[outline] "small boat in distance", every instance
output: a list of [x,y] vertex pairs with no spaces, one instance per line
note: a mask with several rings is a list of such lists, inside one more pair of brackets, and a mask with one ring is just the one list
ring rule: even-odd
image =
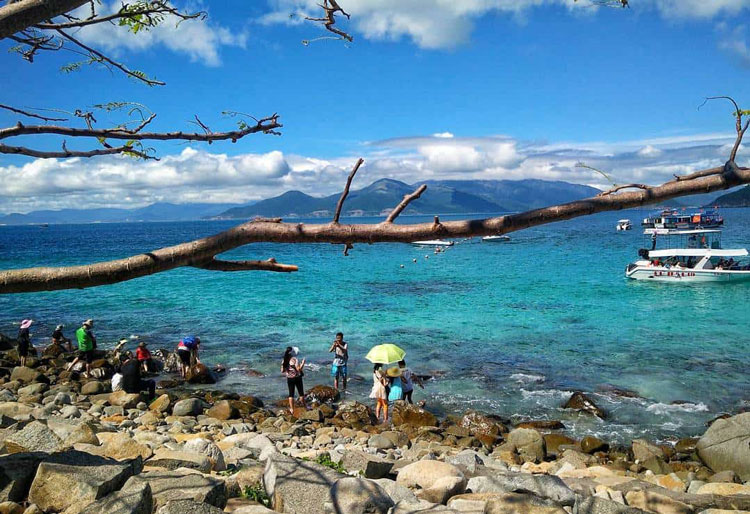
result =
[[480,239],[484,242],[505,242],[510,241],[510,237],[506,235],[493,235],[489,236],[485,236]]
[[441,246],[439,247],[453,246],[455,242],[444,240],[424,240],[422,241],[413,241],[411,244],[419,246]]
[[[651,249],[642,248],[637,252],[642,259],[628,265],[625,272],[626,277],[635,280],[647,280],[663,282],[733,282],[750,280],[750,263],[747,249],[722,249],[720,242],[720,230],[684,230],[654,229],[646,229],[645,234],[650,237]],[[659,237],[667,244],[657,245]]]
[[619,231],[624,231],[631,230],[632,228],[632,224],[630,220],[628,219],[621,219],[617,221],[616,230]]
[[723,217],[715,210],[704,212],[702,210],[691,214],[681,213],[674,209],[667,209],[643,219],[642,224],[643,228],[674,229],[682,229],[680,230],[707,228],[717,228],[723,225],[724,221]]

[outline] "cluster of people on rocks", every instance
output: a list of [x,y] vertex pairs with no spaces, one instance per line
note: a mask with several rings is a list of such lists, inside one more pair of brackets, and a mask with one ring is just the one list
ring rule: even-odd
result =
[[[385,424],[388,420],[389,404],[401,400],[413,403],[412,397],[415,384],[424,389],[423,381],[407,367],[405,361],[401,360],[394,366],[383,370],[383,364],[375,364],[373,370],[373,386],[368,398],[375,399],[375,412],[377,419]],[[303,407],[307,410],[303,381],[304,371],[306,360],[299,358],[299,347],[289,346],[285,351],[282,359],[281,370],[282,375],[286,377],[288,390],[288,404],[290,413],[294,414],[295,391]],[[347,387],[348,371],[349,347],[342,332],[338,332],[329,349],[329,353],[335,354],[331,365],[331,374],[334,388],[346,391]]]

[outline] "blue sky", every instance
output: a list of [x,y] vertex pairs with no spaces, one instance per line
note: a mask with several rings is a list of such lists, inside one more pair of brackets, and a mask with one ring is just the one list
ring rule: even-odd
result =
[[[732,141],[733,122],[729,104],[713,103],[697,109],[706,95],[729,94],[749,104],[750,50],[746,33],[750,0],[631,0],[631,9],[597,8],[567,0],[340,0],[340,4],[352,14],[352,21],[340,23],[356,37],[352,44],[323,39],[304,46],[300,41],[327,35],[317,26],[302,20],[302,13],[316,13],[313,0],[208,2],[209,20],[166,26],[135,38],[118,27],[102,26],[79,32],[79,38],[164,81],[166,86],[150,88],[98,67],[64,75],[58,68],[76,57],[63,53],[40,55],[32,65],[6,51],[12,44],[0,40],[0,102],[20,107],[90,108],[93,104],[124,100],[142,103],[157,113],[152,130],[197,129],[187,122],[196,114],[215,131],[232,127],[235,121],[221,116],[222,110],[237,110],[261,117],[278,111],[284,126],[281,136],[253,135],[233,144],[153,144],[162,161],[149,162],[117,157],[62,161],[0,156],[0,212],[87,205],[138,206],[157,201],[249,201],[295,188],[316,195],[340,190],[353,160],[362,155],[367,161],[357,180],[360,186],[385,176],[411,183],[434,178],[547,178],[607,187],[604,178],[574,165],[579,161],[610,171],[616,181],[661,182],[675,174],[722,163],[728,153],[725,145]],[[59,149],[60,138],[18,138],[5,144],[26,144],[45,149]],[[0,111],[2,126],[16,124],[18,116]],[[124,118],[99,114],[100,127]],[[83,142],[68,141],[69,148],[91,148]]]

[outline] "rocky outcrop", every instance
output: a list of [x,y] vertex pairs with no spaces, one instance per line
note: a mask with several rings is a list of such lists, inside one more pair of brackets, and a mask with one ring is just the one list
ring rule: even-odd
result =
[[420,427],[435,426],[438,424],[437,419],[433,414],[418,406],[401,401],[396,401],[392,406],[392,418],[394,426],[409,425],[413,427]]
[[274,510],[278,512],[288,512],[298,514],[324,514],[324,504],[331,502],[331,488],[340,479],[347,476],[312,462],[298,461],[293,458],[278,454],[271,454],[267,460],[263,478],[265,490],[271,499]]
[[719,419],[713,423],[699,440],[696,446],[699,456],[713,471],[733,470],[742,481],[750,481],[750,412],[723,419]]
[[573,393],[573,394],[563,406],[564,409],[571,409],[586,413],[600,418],[605,420],[606,415],[604,411],[596,405],[594,401],[582,392],[578,391]]

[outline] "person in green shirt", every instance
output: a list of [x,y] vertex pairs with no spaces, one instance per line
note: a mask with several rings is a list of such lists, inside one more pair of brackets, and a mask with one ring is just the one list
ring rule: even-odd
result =
[[93,320],[88,318],[76,332],[76,337],[78,344],[78,354],[74,361],[68,366],[68,370],[72,369],[79,361],[84,360],[86,363],[86,375],[88,376],[91,370],[91,364],[93,361],[93,354],[96,347],[96,338],[92,332],[93,324]]

